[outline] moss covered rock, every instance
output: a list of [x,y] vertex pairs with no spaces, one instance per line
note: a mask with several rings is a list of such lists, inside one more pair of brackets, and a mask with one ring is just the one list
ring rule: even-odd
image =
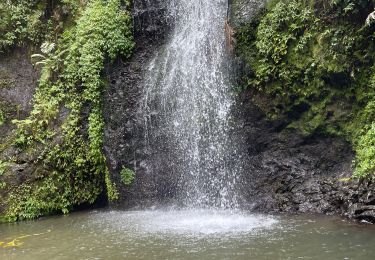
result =
[[374,33],[374,24],[366,23],[366,18],[375,8],[372,0],[350,1],[292,1],[280,0],[270,2],[254,19],[236,28],[237,54],[244,61],[245,67],[241,85],[253,91],[254,101],[272,119],[281,119],[286,121],[287,128],[297,130],[307,136],[316,135],[327,135],[342,136],[351,142],[358,155],[356,162],[357,168],[356,177],[373,176],[375,169],[364,165],[375,165],[375,161],[369,162],[374,157],[371,131],[374,120],[374,111],[372,105],[374,101],[374,60],[375,56]]
[[[1,199],[0,214],[3,220],[31,219],[41,216],[60,212],[66,213],[78,206],[93,204],[102,196],[106,196],[110,199],[115,199],[116,191],[110,180],[105,157],[102,152],[103,138],[103,122],[101,106],[101,96],[105,83],[103,79],[105,61],[112,61],[118,56],[128,58],[134,45],[131,30],[131,15],[126,11],[127,5],[123,6],[119,0],[102,1],[93,0],[84,3],[80,1],[65,1],[61,3],[75,9],[73,13],[61,22],[66,24],[63,31],[56,36],[57,40],[53,42],[46,36],[47,41],[42,44],[40,53],[32,56],[36,65],[42,67],[40,78],[33,99],[31,113],[25,118],[13,118],[15,129],[9,138],[9,142],[0,151],[0,160],[6,166],[0,180],[6,185],[0,191]],[[59,13],[61,5],[57,4],[55,13]],[[55,34],[56,30],[46,32]]]

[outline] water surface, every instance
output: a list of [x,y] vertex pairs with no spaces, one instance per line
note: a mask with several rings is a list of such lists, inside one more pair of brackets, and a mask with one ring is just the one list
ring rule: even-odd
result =
[[[358,225],[335,217],[309,216],[269,216],[257,215],[236,211],[190,210],[163,210],[121,211],[101,210],[75,213],[68,216],[51,217],[35,221],[0,225],[0,243],[5,242],[0,247],[0,259],[26,259],[30,260],[55,259],[258,259],[375,259],[375,230],[373,226]],[[3,247],[16,238],[14,242],[16,246]]]

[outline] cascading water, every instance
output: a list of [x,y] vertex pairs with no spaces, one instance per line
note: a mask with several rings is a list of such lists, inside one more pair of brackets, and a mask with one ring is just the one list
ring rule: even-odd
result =
[[175,179],[177,201],[183,206],[195,208],[201,207],[220,208],[237,208],[239,203],[239,196],[236,191],[241,169],[241,159],[235,143],[230,140],[230,111],[234,101],[231,95],[231,86],[229,78],[229,70],[230,64],[226,49],[224,27],[227,11],[227,0],[174,0],[169,3],[168,8],[175,26],[170,39],[164,49],[160,50],[150,64],[144,86],[144,91],[140,113],[145,125],[145,140],[149,158],[147,162],[149,174],[157,174],[161,171],[172,171]]

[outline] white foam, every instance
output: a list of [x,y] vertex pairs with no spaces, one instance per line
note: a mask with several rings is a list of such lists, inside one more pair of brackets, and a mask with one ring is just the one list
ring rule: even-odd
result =
[[110,228],[118,229],[125,226],[133,232],[146,234],[153,233],[163,233],[199,235],[226,234],[238,234],[249,233],[265,229],[272,228],[278,221],[276,218],[268,216],[250,214],[238,211],[214,210],[198,209],[200,210],[155,210],[133,211],[113,211],[101,214],[106,215],[99,218],[96,215],[93,219],[100,220],[102,224],[106,224],[113,227]]

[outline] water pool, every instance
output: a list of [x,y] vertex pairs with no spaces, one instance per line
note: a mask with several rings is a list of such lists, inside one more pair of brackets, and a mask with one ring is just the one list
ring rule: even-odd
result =
[[273,216],[257,215],[235,211],[195,210],[166,210],[125,211],[99,210],[73,213],[67,216],[48,217],[41,220],[0,225],[0,259],[26,259],[30,260],[55,259],[255,259],[259,260],[270,259],[375,259],[375,227],[353,223],[334,217],[301,215],[297,216]]

